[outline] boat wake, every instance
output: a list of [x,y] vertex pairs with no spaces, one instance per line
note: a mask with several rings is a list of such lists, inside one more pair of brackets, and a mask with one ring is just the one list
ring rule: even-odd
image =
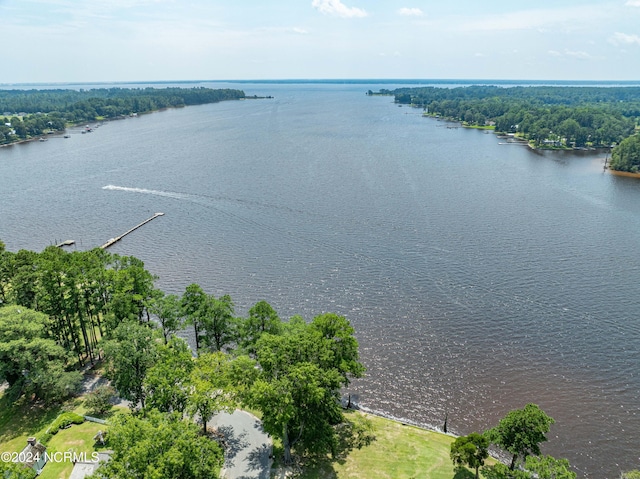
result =
[[111,185],[106,185],[101,189],[105,190],[124,191],[137,193],[154,195],[159,196],[177,199],[191,199],[192,195],[182,193],[174,192],[170,192],[159,190],[155,190],[140,188],[135,188],[119,186]]

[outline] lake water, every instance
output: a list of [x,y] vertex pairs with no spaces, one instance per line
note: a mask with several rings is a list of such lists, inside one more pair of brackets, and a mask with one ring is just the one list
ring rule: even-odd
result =
[[349,387],[362,407],[421,425],[440,427],[448,413],[449,431],[462,434],[491,427],[511,409],[535,402],[556,420],[543,451],[570,460],[582,478],[618,478],[620,471],[640,467],[640,180],[603,173],[604,154],[538,153],[521,146],[505,145],[493,135],[422,117],[420,111],[394,105],[391,97],[366,97],[365,91],[391,85],[247,83],[215,86],[243,88],[248,95],[274,95],[274,99],[238,101],[170,110],[105,124],[89,135],[73,129],[69,139],[58,138],[0,149],[0,237],[13,252],[21,248],[39,250],[57,240],[76,239],[78,249],[94,248],[157,212],[166,213],[111,248],[112,252],[140,257],[165,291],[179,293],[193,281],[215,295],[231,294],[241,315],[262,298],[270,302],[285,319],[299,313],[308,319],[327,310],[346,316],[356,328],[368,376]]

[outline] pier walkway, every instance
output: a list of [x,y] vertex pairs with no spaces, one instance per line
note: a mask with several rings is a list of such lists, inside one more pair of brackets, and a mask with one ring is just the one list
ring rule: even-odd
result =
[[156,213],[151,217],[130,229],[124,233],[116,237],[110,239],[104,244],[99,248],[104,249],[108,248],[125,237],[125,236],[141,227],[147,223],[160,216],[162,216],[165,214],[160,212],[161,213]]

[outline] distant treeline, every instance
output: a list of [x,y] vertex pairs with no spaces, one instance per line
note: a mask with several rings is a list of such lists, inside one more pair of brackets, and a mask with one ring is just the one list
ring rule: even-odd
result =
[[421,88],[402,88],[394,90],[381,90],[379,94],[394,95],[397,103],[408,104],[425,109],[426,114],[463,122],[471,126],[495,126],[496,132],[515,133],[529,140],[537,147],[602,147],[617,144],[634,133],[640,114],[640,87],[568,87],[546,86],[524,87],[470,86],[468,87],[446,88],[427,87]]
[[0,145],[39,136],[51,131],[63,131],[67,123],[89,122],[101,119],[112,119],[136,113],[143,113],[166,108],[210,103],[244,98],[245,94],[242,90],[228,89],[212,89],[200,87],[191,89],[179,88],[143,88],[139,89],[113,88],[82,90],[0,90]]

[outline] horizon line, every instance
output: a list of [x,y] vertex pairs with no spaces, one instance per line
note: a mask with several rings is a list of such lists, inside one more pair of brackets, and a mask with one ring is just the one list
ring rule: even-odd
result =
[[132,80],[100,81],[56,81],[48,82],[44,81],[32,82],[1,82],[0,86],[59,85],[90,85],[113,84],[148,84],[213,83],[355,83],[369,84],[400,83],[495,83],[509,84],[514,83],[566,83],[591,84],[595,83],[614,84],[623,84],[640,83],[640,79],[634,80],[592,80],[558,79],[525,79],[503,78],[291,78],[271,79],[266,78],[262,79],[204,79],[182,80]]

